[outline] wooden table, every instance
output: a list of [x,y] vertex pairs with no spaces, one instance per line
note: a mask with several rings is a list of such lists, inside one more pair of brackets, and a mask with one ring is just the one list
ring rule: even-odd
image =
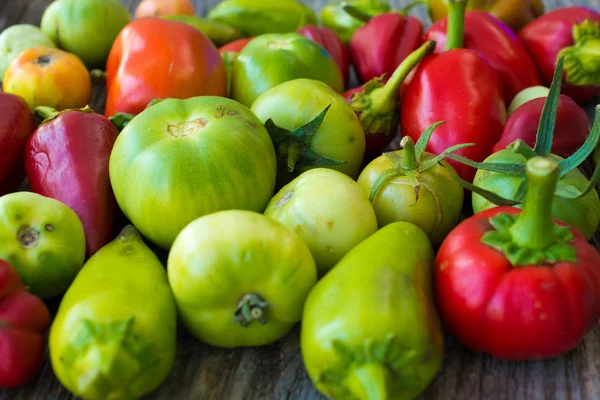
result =
[[[191,337],[184,329],[180,328],[176,364],[167,380],[148,399],[182,400],[187,399],[251,399],[262,400],[275,399],[314,400],[323,398],[313,387],[306,373],[299,350],[299,333],[298,328],[275,344],[266,347],[229,350],[212,348]],[[489,356],[470,352],[451,336],[446,335],[445,361],[441,371],[421,399],[466,400],[484,399],[505,400],[536,400],[543,399],[600,400],[600,326],[587,336],[576,350],[562,357],[542,362],[513,363],[500,361]],[[15,390],[0,390],[0,400],[64,400],[73,398],[55,378],[50,364],[46,362],[39,373],[25,386]],[[43,11],[52,0],[0,0],[0,31],[13,24],[22,23],[39,24]],[[600,0],[543,0],[548,9],[571,5],[588,5],[600,11]],[[98,85],[94,91],[93,108],[98,112],[104,111],[105,89]],[[195,0],[198,14],[203,15],[219,0]],[[303,0],[317,10],[326,0]],[[121,0],[133,12],[140,0]],[[429,24],[429,19],[418,6],[413,12]],[[407,4],[408,0],[391,1],[395,7]],[[600,231],[593,240],[600,249]],[[587,107],[591,119],[593,103]],[[49,304],[54,313],[58,304]]]

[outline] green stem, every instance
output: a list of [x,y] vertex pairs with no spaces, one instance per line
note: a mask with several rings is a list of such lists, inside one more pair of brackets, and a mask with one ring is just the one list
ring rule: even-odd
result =
[[234,321],[244,327],[248,327],[252,322],[256,320],[262,325],[267,324],[267,317],[266,312],[267,304],[258,294],[245,294],[240,300],[234,313]]
[[98,83],[103,83],[107,80],[107,75],[106,71],[104,71],[97,69],[95,69],[90,71],[91,78],[93,82]]
[[378,114],[384,114],[393,112],[396,107],[399,89],[406,78],[421,61],[424,58],[432,53],[435,49],[436,45],[435,41],[429,40],[408,56],[396,69],[392,75],[383,87],[373,91],[371,95],[372,109],[376,110]]
[[557,163],[547,158],[537,157],[528,161],[527,166],[527,175],[528,189],[523,206],[523,210],[510,230],[515,243],[524,248],[539,250],[543,250],[550,246],[555,242],[555,237],[551,234],[554,230],[554,222],[552,218],[552,206],[557,183],[559,170]]
[[42,121],[47,119],[56,117],[59,113],[57,110],[51,107],[45,106],[39,106],[35,108],[33,113],[35,117]]
[[413,8],[420,5],[424,5],[427,6],[428,4],[428,0],[414,0],[406,6],[402,8],[399,12],[401,15],[406,16],[412,9]]
[[295,167],[300,155],[300,153],[299,149],[297,145],[292,145],[287,148],[287,168],[290,173],[292,173],[295,169]]
[[108,118],[111,123],[120,131],[122,131],[125,127],[135,116],[136,115],[132,114],[119,112]]
[[447,39],[446,50],[462,48],[464,43],[464,33],[465,17],[468,1],[469,0],[449,0],[448,24]]
[[345,382],[346,388],[353,394],[355,398],[363,400],[386,400],[390,399],[388,386],[392,378],[391,374],[388,368],[380,364],[365,364],[352,369]]
[[372,16],[361,10],[351,5],[346,4],[341,8],[348,14],[354,18],[362,22],[368,22],[371,20]]
[[403,152],[402,167],[406,170],[412,170],[416,169],[418,160],[416,158],[414,142],[412,140],[409,136],[405,136],[401,141],[401,145],[404,151]]

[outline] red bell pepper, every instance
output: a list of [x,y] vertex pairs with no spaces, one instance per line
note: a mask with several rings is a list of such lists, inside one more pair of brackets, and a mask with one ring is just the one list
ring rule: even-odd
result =
[[185,23],[158,18],[143,18],[131,22],[120,32],[114,43],[109,55],[106,74],[107,96],[105,114],[108,118],[117,112],[139,114],[151,100],[159,98],[175,98],[184,99],[202,95],[225,96],[227,89],[227,78],[225,66],[215,45],[199,30]]
[[[464,48],[475,51],[485,59],[499,74],[503,84],[505,102],[507,106],[519,92],[529,87],[540,85],[540,78],[536,66],[518,37],[508,26],[492,15],[483,11],[471,11],[466,13],[464,27]],[[433,25],[425,34],[425,39],[434,40],[438,43],[436,53],[444,52],[447,39],[448,19],[444,18]]]
[[423,58],[431,54],[437,45],[434,41],[428,41],[404,59],[384,85],[382,77],[371,80],[363,86],[349,90],[343,94],[361,121],[366,138],[366,147],[364,161],[368,162],[381,155],[386,146],[392,141],[398,132],[399,120],[398,93],[401,85]]
[[27,291],[15,269],[5,260],[0,259],[0,388],[12,388],[17,387],[25,383],[38,371],[41,366],[46,347],[46,341],[45,334],[51,323],[50,314],[44,302]]
[[0,127],[0,196],[16,190],[25,177],[25,170],[23,164],[23,154],[27,140],[36,127],[36,121],[27,104],[24,99],[19,96],[12,94],[0,92],[0,114],[2,117],[2,123]]
[[560,55],[565,55],[564,64],[563,87],[562,92],[579,103],[589,102],[594,97],[600,95],[600,61],[597,55],[600,50],[600,13],[589,8],[581,6],[573,6],[561,8],[548,12],[527,25],[519,32],[519,36],[534,60],[539,70],[544,84],[549,85],[552,80],[557,60]]
[[[590,133],[590,126],[588,117],[585,111],[570,98],[564,95],[560,95],[558,105],[551,152],[566,159],[584,144]],[[500,140],[493,148],[494,153],[506,148],[518,139],[533,148],[536,142],[537,132],[544,107],[546,102],[546,98],[538,98],[529,101],[518,107],[510,116],[504,127]]]
[[242,51],[243,49],[254,37],[249,37],[251,38],[244,38],[236,40],[225,45],[219,48],[219,53],[222,55],[229,52],[234,53],[238,53]]
[[552,205],[558,178],[558,163],[551,158],[535,157],[528,161],[526,168],[528,187],[523,209],[505,206],[492,208],[477,214],[459,224],[442,243],[435,261],[435,294],[439,313],[449,331],[470,349],[488,353],[499,358],[511,360],[529,360],[556,357],[574,349],[586,333],[596,325],[600,317],[600,254],[577,229],[552,219]]
[[297,32],[317,43],[329,53],[340,69],[345,84],[348,84],[349,68],[349,54],[348,49],[342,40],[333,31],[326,27],[320,27],[310,25],[300,28]]
[[[437,155],[458,144],[475,143],[475,146],[460,149],[455,153],[476,161],[482,161],[491,154],[493,147],[500,138],[507,114],[500,77],[493,67],[475,51],[461,48],[463,39],[462,30],[467,0],[458,0],[450,3],[450,22],[447,46],[448,51],[425,58],[419,65],[411,80],[406,84],[401,97],[401,130],[403,135],[410,136],[415,143],[428,127],[439,121],[447,122],[438,127],[436,133],[431,139],[426,150]],[[448,160],[465,181],[472,181],[476,170],[471,167],[452,160]]]
[[39,107],[35,109],[36,115],[46,119],[28,140],[25,153],[25,165],[28,179],[32,190],[41,195],[59,200],[69,206],[79,217],[83,225],[86,238],[86,252],[89,257],[114,238],[119,209],[113,193],[109,177],[109,158],[119,132],[107,118],[102,115],[94,113],[90,108],[58,112],[46,107]]
[[359,11],[351,7],[345,7],[356,18],[360,18],[368,22],[355,31],[349,43],[351,59],[362,82],[366,82],[384,75],[389,78],[404,59],[421,45],[424,31],[423,23],[417,18],[410,16],[405,16],[403,12],[383,13],[371,18],[368,14],[363,16]]

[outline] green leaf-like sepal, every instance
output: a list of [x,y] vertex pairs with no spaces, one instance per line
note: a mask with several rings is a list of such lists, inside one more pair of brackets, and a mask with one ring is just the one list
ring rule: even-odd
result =
[[348,161],[334,159],[321,154],[313,150],[311,146],[315,134],[321,125],[331,105],[329,105],[313,119],[304,125],[292,131],[277,126],[272,119],[266,120],[264,124],[275,146],[278,150],[277,155],[278,164],[286,166],[289,172],[294,172],[298,166],[312,166],[317,167],[332,166],[346,164]]
[[317,378],[315,383],[327,385],[329,390],[328,394],[331,398],[340,399],[355,399],[354,395],[343,385],[353,370],[368,364],[378,365],[387,369],[393,377],[395,385],[402,385],[407,388],[418,387],[421,381],[415,370],[406,366],[414,362],[418,355],[417,350],[403,347],[392,333],[388,333],[383,340],[366,339],[362,344],[348,344],[338,340],[332,340],[332,346],[337,356],[336,362],[330,367],[326,369]]
[[517,220],[518,216],[509,214],[502,213],[490,219],[490,223],[495,229],[488,232],[482,237],[481,241],[485,244],[501,252],[506,256],[513,266],[554,264],[558,262],[577,262],[576,251],[574,247],[569,244],[574,238],[571,228],[554,224],[554,231],[552,234],[555,238],[555,243],[547,248],[540,250],[522,247],[513,241],[513,237],[510,230]]
[[78,395],[85,397],[100,397],[109,398],[116,395],[136,397],[128,393],[130,385],[142,372],[160,362],[160,358],[155,353],[151,342],[136,334],[134,318],[130,317],[124,320],[99,323],[83,319],[73,339],[66,348],[61,359],[70,374],[70,378],[76,384]]
[[571,85],[578,86],[598,85],[600,81],[600,60],[597,54],[600,49],[600,24],[594,21],[586,20],[579,24],[575,24],[573,28],[573,36],[575,43],[573,46],[562,49],[558,56],[564,56],[564,63],[566,74],[566,82]]

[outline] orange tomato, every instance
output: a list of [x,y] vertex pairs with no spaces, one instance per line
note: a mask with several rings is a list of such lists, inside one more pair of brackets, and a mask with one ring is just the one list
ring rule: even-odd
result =
[[47,106],[60,110],[85,107],[91,101],[92,91],[92,84],[89,72],[81,60],[76,56],[58,49],[43,47],[35,47],[21,53],[9,66],[3,82],[5,92],[21,96],[28,104],[31,110],[38,106]]
[[205,35],[195,28],[185,23],[158,18],[144,18],[133,21],[122,30],[112,47],[107,64],[107,100],[105,112],[107,117],[119,112],[138,114],[154,99],[174,98],[183,99],[204,95],[208,95],[225,97],[227,90],[227,79],[225,65],[216,47]]
[[135,18],[153,17],[173,15],[195,15],[195,10],[194,6],[190,0],[143,0],[138,6],[135,13]]

